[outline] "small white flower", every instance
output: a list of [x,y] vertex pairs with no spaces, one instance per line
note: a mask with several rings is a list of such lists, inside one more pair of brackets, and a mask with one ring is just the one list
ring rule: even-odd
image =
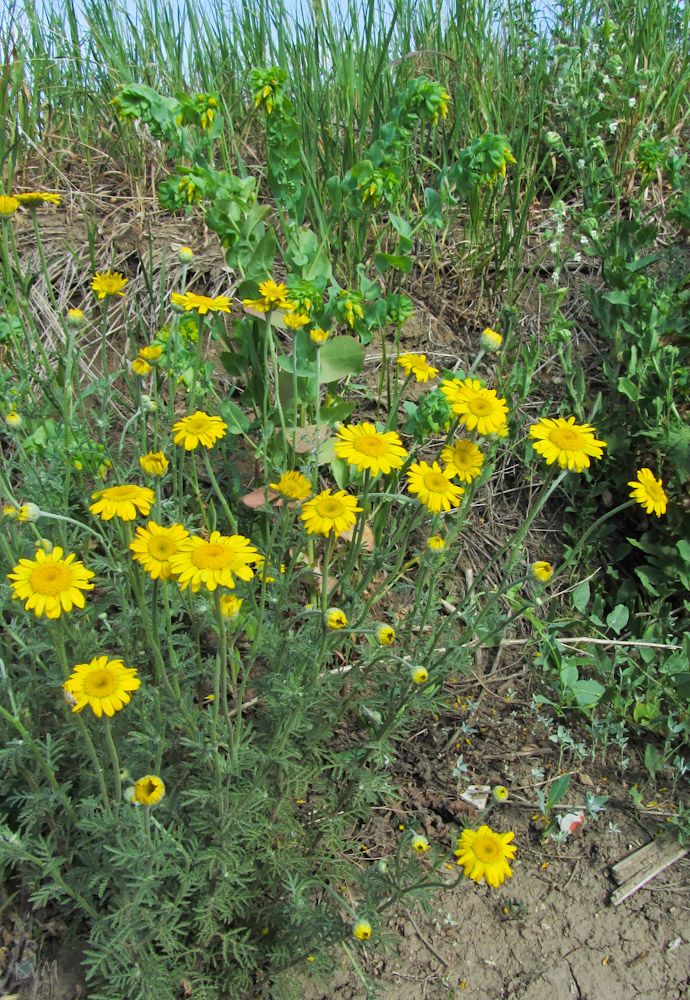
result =
[[597,95],[597,100],[601,103],[603,103],[605,99],[605,95],[601,90]]
[[608,128],[611,134],[615,134],[617,130],[618,126],[618,122],[617,121],[613,121],[609,123]]
[[562,220],[559,220],[556,225],[556,235],[559,236],[563,234],[564,230],[564,224]]
[[628,101],[628,104],[630,108],[634,108],[635,107],[637,102],[635,97],[631,97]]
[[552,278],[552,282],[555,287],[558,287],[560,275],[560,269],[558,268],[553,271]]
[[578,170],[582,170],[585,165],[585,161],[583,157],[579,158],[576,164]]
[[580,239],[580,244],[584,246],[588,245],[589,244],[589,240],[586,236],[582,235]]
[[592,229],[591,232],[591,237],[593,240],[597,240],[599,236],[598,232],[596,229]]
[[577,263],[581,262],[582,258],[582,256],[580,252],[576,252],[573,256],[573,261]]
[[550,243],[549,249],[551,253],[555,255],[557,254],[559,249],[559,245],[557,241],[554,241]]
[[603,85],[606,86],[610,83],[610,78],[609,76],[605,74],[603,78]]

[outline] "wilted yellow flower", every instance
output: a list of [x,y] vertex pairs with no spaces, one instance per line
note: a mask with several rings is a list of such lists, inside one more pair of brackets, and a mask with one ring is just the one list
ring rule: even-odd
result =
[[233,595],[225,594],[220,597],[220,609],[222,614],[231,621],[236,620],[238,616],[243,603],[243,599],[238,598]]
[[278,483],[269,483],[269,487],[289,499],[296,501],[302,501],[309,497],[311,490],[311,483],[302,473],[292,470],[281,474]]
[[155,453],[150,452],[143,456],[139,456],[139,463],[144,472],[150,475],[161,476],[165,474],[169,466],[169,460],[165,457],[164,452],[160,451]]
[[395,631],[391,626],[383,625],[379,627],[377,634],[377,639],[380,646],[391,646],[395,640]]
[[136,358],[131,365],[132,371],[139,376],[144,376],[150,373],[152,370],[151,366],[142,358]]
[[155,775],[147,775],[135,782],[134,791],[134,800],[138,803],[149,807],[158,804],[165,794],[165,785],[161,778]]
[[410,669],[410,674],[412,682],[416,684],[421,684],[426,682],[428,678],[428,672],[424,666],[412,666]]
[[20,204],[29,207],[35,207],[44,204],[50,204],[59,205],[61,198],[59,194],[54,193],[32,192],[26,192],[21,194],[15,194],[14,197]]
[[537,561],[531,565],[530,570],[532,577],[539,582],[547,582],[553,574],[553,566],[547,561]]
[[327,616],[327,627],[332,630],[337,631],[347,626],[348,622],[347,618],[342,610],[336,608],[328,609]]
[[356,923],[353,928],[353,936],[359,940],[369,940],[371,933],[371,926],[369,922],[362,920]]

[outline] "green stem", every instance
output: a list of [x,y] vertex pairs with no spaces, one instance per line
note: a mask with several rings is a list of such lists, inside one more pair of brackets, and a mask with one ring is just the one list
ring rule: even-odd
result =
[[83,740],[86,746],[97,778],[99,783],[102,799],[107,813],[112,817],[113,813],[111,807],[103,773],[95,748],[87,727],[81,715],[77,713],[77,722],[79,726]]
[[215,492],[220,502],[228,521],[231,530],[233,534],[237,532],[237,526],[236,521],[232,513],[211,466],[208,449],[204,449],[203,455],[205,464],[206,471],[213,486]]
[[113,770],[115,788],[114,811],[116,818],[122,797],[120,770],[119,760],[117,750],[113,738],[110,726],[110,719],[106,714],[104,717],[106,742],[107,742],[110,753]]

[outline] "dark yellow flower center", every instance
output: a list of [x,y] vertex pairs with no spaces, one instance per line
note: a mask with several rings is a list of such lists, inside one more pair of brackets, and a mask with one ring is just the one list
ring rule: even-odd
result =
[[118,679],[112,672],[106,669],[100,669],[93,672],[84,679],[83,689],[86,695],[93,697],[104,698],[111,695],[118,685]]
[[383,437],[378,435],[371,434],[369,435],[361,435],[354,440],[352,445],[355,450],[370,457],[379,457],[385,454],[389,449],[389,445]]
[[155,782],[149,779],[139,783],[139,791],[142,796],[149,798],[154,795],[157,790],[157,786]]
[[477,417],[487,416],[493,412],[494,404],[491,399],[481,396],[475,396],[468,400],[467,405],[470,412]]
[[177,550],[176,544],[169,538],[165,536],[154,536],[151,540],[148,547],[150,556],[160,561],[167,561]]
[[584,443],[583,437],[581,433],[571,427],[560,427],[551,431],[549,435],[549,439],[553,445],[564,451],[576,451],[581,449]]
[[322,518],[334,519],[340,516],[344,513],[344,506],[340,500],[336,498],[330,497],[319,501],[316,506],[316,511]]
[[72,586],[73,578],[72,570],[67,566],[56,564],[43,564],[32,572],[30,578],[31,587],[34,592],[45,596],[56,596],[66,591]]
[[194,435],[198,435],[207,431],[210,426],[210,422],[207,416],[200,416],[187,418],[186,427],[187,432]]
[[655,481],[645,481],[642,486],[648,497],[654,502],[663,502],[666,498],[662,488],[661,484]]
[[481,862],[489,864],[498,861],[501,857],[500,844],[493,838],[485,835],[476,837],[472,844],[472,850],[478,860]]
[[471,452],[466,447],[457,447],[453,453],[452,464],[457,468],[466,471],[472,468],[477,464],[475,459]]
[[217,543],[208,543],[194,550],[191,556],[191,560],[197,568],[202,569],[214,569],[213,570],[226,568],[233,560],[235,556],[234,550]]
[[139,498],[140,487],[126,485],[125,486],[113,487],[103,491],[101,495],[109,500],[115,501],[134,500]]
[[430,492],[441,493],[445,494],[452,485],[447,477],[440,473],[432,472],[426,474],[424,477],[424,485]]

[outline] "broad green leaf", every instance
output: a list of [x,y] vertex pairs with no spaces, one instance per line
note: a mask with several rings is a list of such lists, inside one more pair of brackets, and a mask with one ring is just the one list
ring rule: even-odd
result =
[[377,268],[380,273],[384,273],[388,268],[393,267],[403,271],[407,275],[412,270],[413,264],[412,258],[408,256],[396,255],[385,253],[377,253],[375,256],[375,263]]
[[604,686],[594,679],[582,679],[572,686],[572,690],[579,708],[590,708],[597,704],[600,700],[605,691]]
[[365,352],[363,345],[351,335],[340,335],[327,340],[320,349],[321,383],[327,383],[340,380],[361,370],[364,362]]
[[565,774],[560,777],[551,785],[548,796],[547,803],[547,810],[552,808],[566,795],[570,782],[570,774]]
[[628,623],[630,613],[628,607],[622,604],[618,604],[608,615],[606,619],[606,624],[616,632],[619,635],[622,630]]
[[639,397],[639,386],[628,378],[624,377],[620,377],[618,380],[618,390],[624,395],[632,401],[636,401]]
[[234,401],[228,399],[221,405],[220,412],[222,417],[228,426],[228,431],[230,434],[237,435],[244,433],[249,429],[250,424],[248,418]]
[[575,609],[584,614],[590,599],[590,585],[588,579],[579,583],[574,590],[572,596],[572,602]]
[[646,746],[644,760],[645,766],[654,780],[657,772],[663,768],[663,762],[656,747],[649,742]]

